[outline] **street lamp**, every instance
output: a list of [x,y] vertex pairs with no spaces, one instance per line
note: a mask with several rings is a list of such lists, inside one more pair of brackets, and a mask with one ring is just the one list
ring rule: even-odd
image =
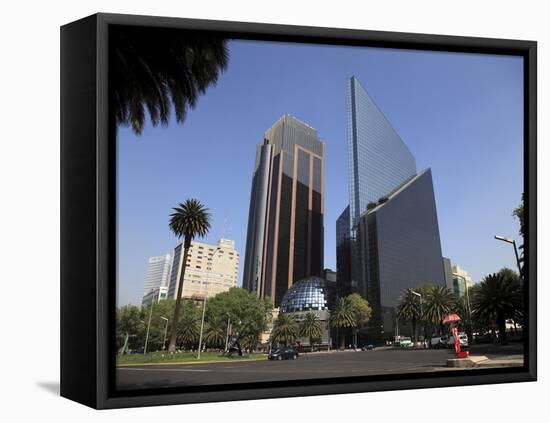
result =
[[[206,305],[208,293],[209,282],[209,278],[211,270],[207,269],[211,269],[213,257],[219,250],[220,252],[220,247],[217,247],[209,256],[207,263],[206,284],[205,282],[206,287],[206,291],[203,302],[202,318],[201,321],[200,333],[197,359],[200,359],[201,353],[203,333],[205,314]],[[210,264],[210,267],[207,265]]]
[[519,257],[515,240],[512,239],[508,237],[501,236],[495,235],[495,237],[494,238],[501,241],[506,242],[513,245],[515,255],[518,269],[519,273],[520,278],[521,276],[521,272],[520,261]]
[[162,350],[165,350],[165,346],[167,333],[168,323],[169,319],[165,317],[161,316],[160,318],[166,321],[164,335],[163,341]]
[[419,293],[413,290],[411,290],[411,293],[414,295],[419,297],[420,311],[420,316],[422,319],[423,314],[422,305],[422,295]]
[[152,298],[151,300],[151,304],[150,313],[147,326],[146,336],[144,348],[144,354],[146,354],[147,350],[148,339],[149,335],[151,320],[152,316],[153,306],[154,302]]

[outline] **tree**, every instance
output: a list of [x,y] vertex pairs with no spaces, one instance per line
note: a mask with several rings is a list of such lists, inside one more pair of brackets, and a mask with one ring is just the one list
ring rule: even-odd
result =
[[[348,296],[343,298],[339,298],[334,309],[331,313],[329,319],[331,326],[341,329],[349,327],[353,327],[357,325],[353,308]],[[340,341],[341,349],[345,349],[345,337],[342,330],[339,330],[340,334]]]
[[281,313],[277,318],[274,323],[273,328],[271,335],[272,341],[287,346],[295,341],[298,336],[298,329],[297,325],[292,316],[286,313]]
[[453,311],[454,311],[455,301],[455,297],[451,290],[444,286],[435,285],[428,293],[426,300],[423,305],[426,319],[435,326],[439,327],[440,333],[443,333],[443,325],[442,321],[443,317]]
[[472,299],[472,311],[476,318],[485,323],[491,325],[492,321],[496,323],[500,336],[500,340],[503,345],[506,344],[506,320],[510,318],[515,318],[523,313],[523,297],[521,284],[517,274],[503,269],[499,273],[491,274],[485,277],[479,285]]
[[125,346],[130,349],[136,349],[143,345],[143,341],[145,336],[145,327],[143,322],[144,316],[141,308],[133,305],[124,305],[126,306],[119,307],[116,312],[116,330],[117,348],[119,349]]
[[174,352],[176,346],[177,328],[177,324],[181,306],[183,286],[189,249],[192,241],[196,236],[203,237],[206,235],[210,227],[210,215],[207,209],[197,199],[189,199],[184,203],[180,204],[179,207],[174,208],[175,212],[171,214],[169,226],[173,233],[179,238],[184,238],[183,244],[184,252],[178,284],[177,294],[171,329],[171,333],[169,347],[169,352]]
[[319,317],[315,313],[311,312],[307,312],[304,317],[299,326],[299,335],[303,337],[307,337],[309,339],[310,347],[311,352],[313,352],[313,347],[314,341],[321,338],[322,334],[322,328],[321,323]]
[[228,319],[231,323],[231,326],[234,334],[241,338],[248,336],[254,336],[258,338],[262,332],[267,331],[267,325],[271,316],[272,305],[270,301],[259,299],[256,294],[250,293],[243,289],[235,287],[218,294],[207,302],[205,314],[205,320],[208,322],[220,322],[226,331]]
[[416,291],[411,288],[406,288],[399,300],[397,308],[397,314],[399,318],[411,322],[413,339],[413,341],[415,344],[417,340],[416,331],[417,321],[421,318],[421,297],[415,294]]
[[369,302],[358,294],[354,293],[355,294],[351,294],[347,297],[351,304],[352,311],[354,315],[355,325],[353,326],[354,336],[354,347],[357,347],[357,338],[358,332],[360,328],[365,326],[372,317],[372,309],[370,306]]
[[215,348],[223,348],[225,343],[226,333],[226,328],[224,322],[217,320],[218,321],[209,322],[205,334],[205,344],[210,347]]
[[525,231],[524,208],[524,198],[525,196],[523,192],[521,199],[521,202],[519,206],[514,209],[512,215],[519,220],[520,226],[519,232],[524,242],[518,247],[521,251],[521,255],[519,260],[521,264],[521,272],[520,277],[524,279],[525,272],[524,267],[524,247]]
[[177,329],[177,341],[182,347],[182,349],[194,349],[198,345],[200,330],[201,314],[196,304],[192,301],[188,301],[182,312],[181,317],[178,322]]
[[426,315],[426,302],[429,297],[431,292],[435,286],[433,283],[425,282],[427,283],[422,283],[416,286],[415,291],[421,295],[420,299],[421,303],[419,320],[423,325],[424,339],[429,339],[429,334],[428,329],[430,322]]
[[196,34],[179,30],[125,26],[120,28],[111,28],[109,35],[113,51],[110,57],[112,73],[110,80],[113,89],[114,113],[118,125],[131,126],[136,135],[142,133],[147,109],[152,125],[167,124],[173,108],[177,123],[183,123],[189,107],[194,109],[200,95],[204,94],[209,86],[215,85],[221,72],[226,69],[229,55],[225,39],[202,33]]

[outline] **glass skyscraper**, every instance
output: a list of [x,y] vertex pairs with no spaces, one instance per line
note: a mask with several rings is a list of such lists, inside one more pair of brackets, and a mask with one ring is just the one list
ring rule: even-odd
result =
[[417,174],[416,161],[404,142],[355,76],[347,80],[347,124],[349,203],[336,222],[337,283],[340,296],[355,291],[367,299],[373,309],[373,316],[369,324],[368,336],[372,342],[388,339],[395,334],[395,308],[404,289],[414,287],[421,283],[445,284],[444,262],[442,256],[431,170],[427,169]]
[[350,220],[351,230],[357,224],[357,220],[362,213],[366,211],[369,203],[376,203],[382,197],[387,195],[416,174],[416,160],[400,137],[356,77],[352,76],[347,82],[347,123],[349,194]]
[[277,307],[280,303],[287,289],[296,281],[309,276],[321,276],[323,271],[323,262],[324,226],[323,222],[324,206],[324,145],[320,140],[315,129],[293,117],[285,113],[264,135],[264,140],[258,144],[252,182],[244,269],[243,274],[243,287],[263,298],[270,297]]

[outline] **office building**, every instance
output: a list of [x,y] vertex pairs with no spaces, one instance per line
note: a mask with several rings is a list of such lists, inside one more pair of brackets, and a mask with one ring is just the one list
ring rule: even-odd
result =
[[359,220],[357,239],[361,264],[361,282],[358,292],[368,300],[374,312],[370,324],[370,333],[374,338],[394,336],[395,308],[404,290],[426,282],[436,285],[445,285],[444,263],[442,259],[440,240],[431,171],[427,169],[405,183],[395,191],[387,195],[385,200],[363,214]]
[[445,276],[445,285],[448,289],[453,290],[453,283],[452,266],[451,261],[449,258],[443,257],[444,270]]
[[416,175],[416,163],[415,158],[379,108],[354,75],[347,82],[347,119],[348,163],[350,230],[356,225],[358,219],[367,209],[369,203],[375,203],[400,186],[406,181]]
[[465,270],[458,265],[454,265],[452,268],[452,285],[451,289],[459,298],[465,295],[468,289],[470,289],[473,285],[472,279]]
[[338,289],[342,296],[358,290],[359,280],[355,230],[361,215],[405,182],[416,175],[416,160],[396,131],[362,85],[354,75],[347,82],[346,88],[347,108],[347,135],[348,157],[349,204],[338,218],[336,226]]
[[162,287],[157,287],[152,289],[146,294],[143,297],[142,301],[142,305],[147,305],[152,303],[150,302],[157,302],[161,300],[167,299],[168,290],[168,286],[160,286]]
[[286,291],[296,281],[309,276],[321,276],[323,271],[324,215],[324,147],[315,129],[286,113],[264,134],[264,138],[257,146],[255,163],[252,180],[243,281],[243,287],[263,298],[271,298],[275,306],[279,306]]
[[168,285],[172,262],[172,257],[168,254],[160,256],[150,257],[148,261],[148,266],[145,278],[143,296],[147,295],[152,289],[169,286]]
[[[182,298],[195,299],[202,299],[206,297],[212,297],[231,288],[236,287],[239,264],[239,253],[235,248],[234,241],[222,239],[215,245],[197,241],[192,241],[188,254],[183,286]],[[178,284],[182,269],[184,250],[182,242],[174,248],[172,269],[168,291],[168,298],[177,298]]]

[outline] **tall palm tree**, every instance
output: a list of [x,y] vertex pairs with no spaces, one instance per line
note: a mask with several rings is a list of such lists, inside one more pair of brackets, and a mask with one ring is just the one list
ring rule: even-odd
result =
[[282,344],[286,346],[290,343],[294,342],[298,336],[298,328],[296,323],[293,318],[289,314],[281,313],[275,321],[273,327],[271,336],[273,341]]
[[210,214],[207,209],[196,199],[188,199],[185,203],[181,203],[178,207],[174,208],[174,213],[171,214],[169,226],[173,233],[179,238],[183,238],[183,244],[184,252],[178,284],[177,294],[173,318],[171,328],[171,334],[168,352],[174,352],[176,347],[177,325],[181,306],[183,285],[185,274],[189,248],[193,239],[198,236],[203,237],[206,235],[210,227]]
[[313,352],[313,344],[316,339],[320,339],[322,335],[322,330],[321,323],[319,318],[316,314],[312,312],[305,313],[304,320],[300,323],[299,330],[299,334],[300,336],[309,338],[310,348],[311,352]]
[[[329,319],[331,326],[335,327],[339,329],[357,326],[356,325],[356,321],[351,302],[348,297],[342,297],[344,298],[339,298],[334,309],[331,313]],[[345,349],[345,337],[343,331],[339,330],[340,334],[340,341],[341,349]]]
[[229,57],[225,39],[219,37],[178,30],[153,28],[133,27],[112,28],[109,35],[112,45],[110,60],[112,74],[109,80],[113,85],[114,112],[117,124],[131,126],[134,132],[139,135],[142,131],[147,111],[153,125],[167,125],[172,108],[178,123],[184,122],[189,107],[194,108],[200,95],[204,93],[209,86],[216,84],[220,73],[226,69]]
[[452,291],[444,286],[435,285],[429,292],[427,296],[426,301],[423,305],[426,319],[431,322],[434,326],[439,327],[440,333],[443,333],[443,325],[442,320],[445,315],[453,311],[454,311],[456,299]]
[[398,317],[407,321],[411,321],[413,340],[415,344],[417,340],[416,331],[417,321],[421,318],[421,313],[420,298],[414,293],[415,291],[411,288],[407,288],[403,293],[399,300],[397,311]]
[[479,285],[472,299],[472,312],[480,321],[487,322],[495,321],[498,328],[502,345],[506,343],[506,319],[513,318],[521,313],[523,296],[521,285],[517,276],[511,277],[505,272],[501,272],[486,276]]

